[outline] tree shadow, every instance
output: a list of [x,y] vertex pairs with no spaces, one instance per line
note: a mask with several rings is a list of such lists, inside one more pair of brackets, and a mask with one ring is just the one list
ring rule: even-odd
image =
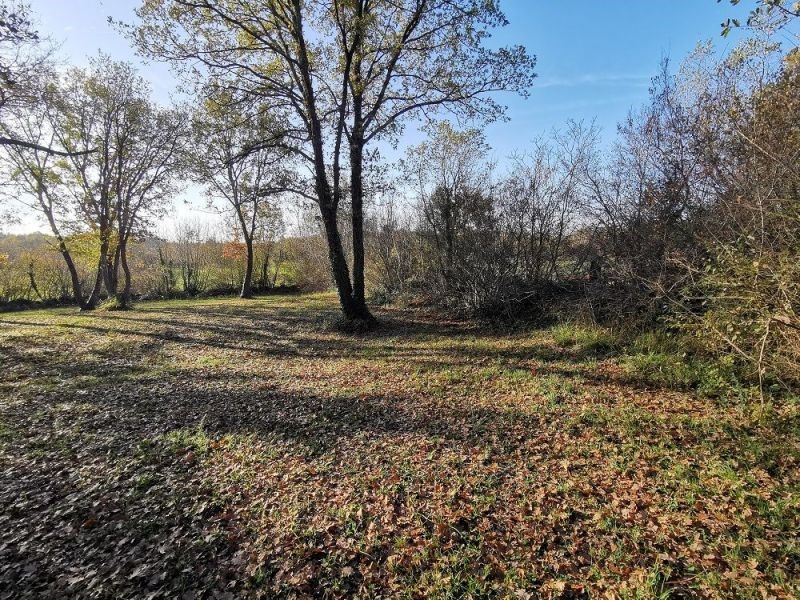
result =
[[[94,374],[91,388],[21,389],[14,402],[0,401],[0,419],[14,424],[14,441],[3,458],[11,465],[0,472],[0,524],[26,543],[0,548],[0,561],[9,566],[0,576],[0,583],[47,597],[62,589],[88,594],[90,579],[62,588],[62,578],[90,573],[112,583],[101,595],[140,595],[143,588],[175,595],[197,583],[224,589],[226,578],[242,582],[248,576],[230,564],[240,547],[241,528],[228,524],[212,484],[180,436],[174,448],[166,441],[177,432],[195,432],[215,441],[230,437],[256,440],[252,447],[279,447],[310,462],[346,464],[353,447],[377,453],[394,445],[424,443],[436,452],[475,456],[490,449],[495,480],[514,476],[521,467],[545,470],[563,458],[564,440],[579,439],[590,422],[569,423],[564,414],[535,411],[513,405],[472,403],[468,395],[443,399],[424,393],[392,390],[386,385],[366,394],[343,390],[319,391],[265,379],[261,373],[213,369],[208,373],[174,364],[169,372],[129,380],[124,377],[146,374],[146,360],[174,348],[189,356],[204,347],[224,351],[232,360],[342,357],[387,363],[386,369],[417,368],[437,372],[487,363],[508,370],[537,368],[537,376],[581,377],[598,385],[609,380],[584,371],[582,352],[563,351],[542,345],[492,347],[492,342],[507,336],[457,322],[438,322],[413,312],[389,311],[381,314],[386,324],[381,330],[356,338],[328,331],[323,324],[335,311],[320,310],[306,316],[304,309],[225,310],[197,308],[150,309],[133,314],[93,315],[91,323],[64,318],[56,322],[6,321],[16,326],[61,327],[96,337],[125,336],[124,342],[97,350],[58,349],[45,356],[12,345],[0,346],[0,360],[34,382],[44,373],[67,379]],[[629,439],[603,438],[602,444],[641,447],[661,443],[689,458],[704,440],[687,425],[649,422]],[[737,454],[741,440],[760,434],[741,427],[717,433],[717,446],[710,454],[722,460]],[[138,566],[118,544],[129,537],[139,556],[164,556],[154,562],[167,570],[166,581],[150,568],[138,575]],[[526,460],[532,439],[540,446],[540,465]],[[578,532],[583,517],[578,515],[569,527]],[[199,544],[222,527],[225,535]],[[168,544],[177,531],[181,535],[173,547]],[[25,575],[31,565],[37,576]]]
[[[232,306],[221,311],[218,304],[185,307],[145,308],[133,313],[92,313],[93,324],[68,318],[56,323],[50,322],[0,320],[0,324],[37,327],[58,327],[89,332],[99,336],[126,335],[127,355],[154,353],[169,344],[191,347],[204,347],[226,351],[251,353],[269,357],[350,357],[416,367],[422,370],[441,371],[487,363],[499,365],[508,370],[535,370],[538,376],[580,377],[587,382],[599,385],[619,383],[644,392],[650,389],[646,384],[585,368],[586,361],[610,357],[610,353],[586,348],[569,349],[543,344],[497,347],[496,342],[515,338],[495,329],[457,320],[444,320],[431,312],[402,309],[383,309],[376,311],[381,321],[380,328],[363,335],[353,336],[333,331],[328,326],[339,313],[334,309],[313,309],[278,307],[268,305]],[[81,357],[83,364],[75,363],[65,366],[65,375],[80,375],[82,371],[93,371],[96,366],[110,357],[95,353]],[[144,337],[151,342],[136,342]]]

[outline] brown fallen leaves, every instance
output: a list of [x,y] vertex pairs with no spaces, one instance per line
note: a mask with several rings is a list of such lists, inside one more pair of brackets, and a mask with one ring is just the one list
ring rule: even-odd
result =
[[766,421],[754,422],[747,409],[664,390],[648,390],[626,383],[614,358],[600,359],[556,346],[547,332],[499,335],[411,311],[386,311],[384,330],[359,339],[337,334],[323,324],[335,314],[331,297],[224,300],[144,304],[135,312],[84,316],[58,310],[13,315],[0,324],[0,597],[154,597],[215,598],[264,597],[735,597],[788,598],[799,593],[798,409],[791,405],[776,408]]

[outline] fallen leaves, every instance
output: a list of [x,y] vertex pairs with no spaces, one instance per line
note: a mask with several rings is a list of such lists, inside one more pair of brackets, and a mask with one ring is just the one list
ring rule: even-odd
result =
[[321,327],[320,299],[292,298],[245,302],[223,300],[142,305],[137,312],[82,316],[56,311],[20,314],[0,329],[0,509],[0,596],[171,597],[448,597],[637,596],[669,591],[675,595],[789,597],[799,592],[796,540],[799,509],[797,408],[784,407],[773,424],[755,424],[734,409],[675,392],[638,390],[620,378],[612,357],[593,364],[551,349],[548,333],[499,335],[411,311],[385,311],[386,331],[353,339]]

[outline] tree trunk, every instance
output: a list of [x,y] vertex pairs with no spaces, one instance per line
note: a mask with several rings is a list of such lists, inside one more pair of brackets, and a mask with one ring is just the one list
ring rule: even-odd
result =
[[77,269],[69,251],[68,250],[63,239],[59,239],[59,250],[67,265],[70,276],[74,299],[82,311],[84,308],[84,303],[82,286],[80,280]]
[[92,292],[87,300],[81,306],[81,310],[94,310],[98,305],[100,298],[100,294],[103,284],[105,276],[105,272],[107,267],[108,249],[109,244],[107,239],[102,240],[100,250],[100,254],[95,282]]
[[[340,304],[346,320],[371,319],[371,315],[358,307],[354,300],[349,270],[337,224],[337,215],[339,187],[337,182],[332,191],[329,184],[325,161],[325,148],[323,142],[321,120],[317,112],[312,73],[303,30],[303,14],[300,0],[293,0],[292,9],[295,32],[293,36],[298,45],[298,55],[297,68],[302,79],[303,99],[308,115],[307,123],[313,150],[315,187],[326,236],[332,273],[337,288]],[[334,160],[333,169],[335,178],[338,177],[339,160]]]
[[109,298],[117,296],[119,280],[119,272],[121,256],[121,248],[119,242],[115,249],[113,257],[111,255],[107,256],[104,272],[104,283],[107,295]]
[[127,260],[127,241],[123,242],[121,241],[118,248],[118,258],[119,264],[122,268],[124,277],[124,284],[122,292],[117,291],[116,296],[118,308],[125,310],[131,308],[131,291],[132,287],[131,278],[131,272]]
[[241,298],[253,298],[252,287],[252,280],[254,265],[254,253],[252,237],[245,236],[246,252],[246,264],[244,278],[240,295]]
[[[352,132],[349,139],[350,147],[351,185],[351,213],[353,256],[353,287],[352,296],[353,306],[359,318],[369,321],[375,321],[367,307],[365,299],[365,258],[363,220],[363,209],[364,191],[363,187],[364,137],[364,121],[363,116],[364,88],[362,74],[362,68],[364,36],[361,28],[357,27],[355,33],[351,83],[352,101]],[[357,8],[358,20],[364,18],[364,6],[358,3]]]
[[30,288],[36,295],[40,300],[44,300],[40,292],[36,283],[35,276],[34,266],[32,262],[29,265],[28,273],[30,284]]
[[351,147],[351,192],[353,259],[353,287],[352,298],[354,307],[361,318],[371,320],[372,316],[367,307],[365,299],[365,260],[363,218],[363,143],[359,140],[353,140]]
[[[303,99],[308,115],[307,123],[313,149],[315,188],[325,231],[332,273],[337,289],[341,307],[344,316],[348,321],[366,317],[355,305],[349,271],[337,224],[338,182],[335,190],[331,190],[327,177],[321,121],[317,109],[312,72],[303,30],[303,13],[300,0],[292,0],[292,11],[293,23],[295,31],[293,36],[298,45],[298,55],[297,68],[302,79]],[[339,166],[335,159],[333,168],[336,178]]]
[[271,252],[269,250],[265,250],[265,253],[261,262],[260,269],[259,279],[259,283],[260,287],[264,290],[271,288],[269,274],[269,268],[271,256]]
[[46,206],[40,195],[40,202],[52,231],[58,241],[58,245],[59,251],[64,259],[69,272],[74,300],[83,311],[84,308],[83,291],[78,272],[74,262],[57,225],[51,209]]
[[270,281],[269,286],[272,290],[276,287],[281,265],[284,259],[283,250],[278,250],[278,253],[272,277],[269,281]]
[[338,228],[336,209],[328,205],[320,208],[326,236],[332,273],[337,289],[341,307],[345,318],[350,319],[362,318],[353,300],[351,280],[348,267]]
[[102,268],[98,266],[98,271],[95,280],[94,286],[90,295],[80,306],[82,311],[87,311],[94,310],[97,306],[100,300],[100,295],[103,285]]

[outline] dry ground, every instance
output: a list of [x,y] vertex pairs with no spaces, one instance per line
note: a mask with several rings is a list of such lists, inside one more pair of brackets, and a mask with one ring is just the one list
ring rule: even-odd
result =
[[248,301],[225,299],[140,304],[134,312],[83,314],[61,309],[0,316],[0,597],[503,597],[796,597],[800,592],[800,472],[800,418],[797,404],[786,403],[755,419],[752,407],[647,386],[590,334],[546,331],[500,334],[412,311],[380,310],[385,328],[364,338],[341,335],[325,324],[336,317],[334,298],[326,295],[277,297]]

